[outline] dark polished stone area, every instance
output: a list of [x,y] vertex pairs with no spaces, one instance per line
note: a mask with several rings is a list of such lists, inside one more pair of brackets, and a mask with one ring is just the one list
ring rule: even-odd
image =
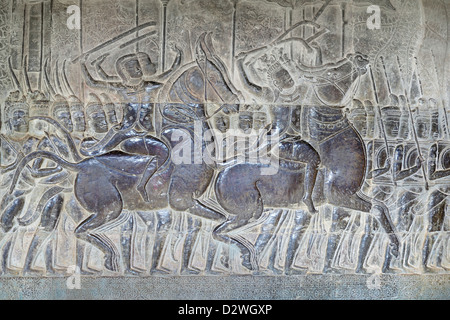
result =
[[[373,290],[388,290],[387,278],[397,292],[380,297],[398,298],[433,297],[433,281],[444,283],[435,296],[448,294],[450,262],[450,40],[450,0],[222,0],[0,0],[0,279],[10,288],[18,281],[36,281],[36,285],[57,286],[55,282],[39,284],[39,279],[79,276],[93,289],[105,278],[123,287],[125,278],[171,276],[186,287],[194,275],[219,284],[223,276],[251,275],[258,288],[266,281],[273,288],[273,276],[280,276],[287,291],[272,298],[296,298],[294,286],[322,276],[300,298],[346,298],[348,287],[362,287],[358,297],[377,298]],[[423,281],[426,294],[402,290],[410,282]],[[163,295],[168,298],[180,297],[169,292]],[[207,288],[201,298],[211,296]]]

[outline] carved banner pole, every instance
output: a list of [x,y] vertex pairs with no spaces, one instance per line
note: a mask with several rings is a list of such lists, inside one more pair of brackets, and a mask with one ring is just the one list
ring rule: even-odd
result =
[[232,44],[232,52],[231,57],[232,61],[231,66],[231,77],[234,78],[235,70],[235,61],[236,41],[236,29],[237,9],[237,5],[239,0],[231,0],[231,1],[233,5],[232,26],[232,40],[231,38]]
[[165,70],[166,41],[167,41],[167,6],[170,0],[161,0],[162,6],[162,45],[161,60],[161,64],[162,72],[166,71]]

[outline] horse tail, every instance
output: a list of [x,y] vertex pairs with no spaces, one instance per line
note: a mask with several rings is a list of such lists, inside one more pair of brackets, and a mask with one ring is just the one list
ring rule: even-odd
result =
[[37,117],[32,117],[28,120],[39,120],[44,121],[52,125],[58,129],[63,134],[67,141],[69,149],[70,149],[73,159],[78,162],[82,160],[83,160],[77,149],[76,145],[69,131],[68,131],[58,122],[53,119],[48,117],[36,116]]
[[80,170],[79,163],[71,163],[61,158],[55,154],[50,152],[44,151],[38,151],[31,153],[23,158],[18,165],[14,175],[10,189],[10,195],[14,190],[21,173],[27,164],[31,161],[38,158],[45,158],[50,160],[56,163],[65,169],[77,172]]

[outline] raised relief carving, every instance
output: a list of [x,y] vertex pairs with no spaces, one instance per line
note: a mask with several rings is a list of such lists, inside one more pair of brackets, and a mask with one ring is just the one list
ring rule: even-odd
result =
[[[64,28],[65,1],[40,1],[15,1],[15,6],[0,6],[1,169],[0,200],[0,269],[2,275],[38,276],[59,276],[76,266],[84,275],[233,274],[269,275],[274,274],[394,273],[403,274],[447,273],[450,267],[448,207],[450,166],[448,74],[448,5],[427,0],[355,1],[327,1],[247,0],[221,1],[199,0],[92,2],[81,1],[81,28]],[[365,22],[369,4],[381,7],[381,30],[370,30]]]

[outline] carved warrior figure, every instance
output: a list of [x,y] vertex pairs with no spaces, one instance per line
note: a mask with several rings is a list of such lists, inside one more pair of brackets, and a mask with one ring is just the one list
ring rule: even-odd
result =
[[[448,214],[450,190],[446,181],[450,175],[450,150],[446,144],[440,144],[436,143],[431,146],[428,161],[428,172],[430,181],[439,183],[436,189],[431,192],[428,199],[427,215],[428,225],[428,232],[425,244],[424,253],[424,263],[426,268],[431,270],[450,269],[449,239],[450,231],[450,219]],[[438,170],[440,166],[442,169]]]
[[[23,195],[13,199],[3,198],[1,224],[5,231],[9,232],[14,225],[14,232],[18,234],[11,242],[11,247],[4,254],[8,256],[7,268],[13,270],[19,269],[26,272],[32,268],[30,264],[35,256],[33,248],[27,255],[27,248],[23,247],[22,238],[25,232],[29,232],[28,225],[36,220],[30,217],[42,218],[37,226],[37,230],[31,246],[40,247],[42,243],[46,243],[53,231],[62,209],[63,197],[59,195],[52,199],[52,190],[60,188],[59,183],[64,183],[68,176],[67,172],[62,172],[62,168],[40,158],[35,160],[32,166],[26,166],[32,178],[39,179],[44,187],[40,188],[28,188],[36,185],[26,178],[28,185],[18,193],[26,196],[31,200],[24,200]],[[23,157],[25,153],[29,153],[36,150],[55,152],[62,155],[69,155],[58,135],[50,134],[51,130],[45,120],[50,114],[60,122],[55,121],[67,130],[71,130],[71,122],[67,102],[60,95],[52,104],[41,91],[33,91],[29,88],[26,99],[29,106],[29,129],[26,135],[21,135],[22,146],[9,146],[15,150],[16,162],[1,171],[5,174],[14,169],[19,159]],[[51,263],[47,263],[47,270],[51,271]],[[50,184],[55,187],[46,187]],[[20,217],[17,222],[13,220]]]
[[[340,109],[352,97],[358,85],[359,77],[367,72],[368,61],[364,55],[360,54],[350,55],[346,58],[336,63],[331,63],[319,66],[307,66],[300,62],[296,64],[281,52],[278,59],[273,64],[269,71],[278,70],[275,74],[280,76],[274,83],[275,89],[258,85],[251,81],[245,67],[244,62],[247,56],[237,61],[240,68],[240,74],[245,87],[266,102],[274,102],[278,100],[278,94],[273,94],[275,92],[294,87],[308,86],[312,87],[321,105],[310,109],[309,124],[310,135],[313,142],[322,148],[318,151],[322,158],[322,164],[329,167],[332,172],[338,172],[342,176],[331,182],[330,195],[334,198],[337,205],[341,202],[340,190],[348,190],[348,183],[354,183],[349,192],[354,194],[358,191],[364,177],[365,160],[364,155],[364,144],[356,132],[351,126]],[[335,138],[354,135],[355,139],[349,138],[344,141],[357,141],[352,145],[340,146],[339,149],[348,151],[352,156],[351,160],[356,162],[352,168],[360,172],[343,173],[341,168],[336,168],[342,164],[335,157],[341,153],[336,150]],[[358,200],[352,205],[365,210],[370,207]],[[351,180],[358,176],[358,181],[345,181],[346,177]],[[268,94],[269,90],[272,94]]]
[[38,119],[34,119],[37,117],[48,117],[50,110],[50,101],[46,98],[44,94],[38,91],[36,91],[27,95],[30,107],[30,129],[29,131],[31,136],[38,138],[42,138],[45,136],[45,132],[49,132],[49,129],[47,123]]
[[171,69],[161,74],[156,75],[156,68],[147,54],[143,53],[131,54],[123,56],[116,61],[116,68],[117,76],[110,76],[102,69],[101,64],[108,55],[105,55],[95,64],[97,73],[101,80],[96,80],[91,74],[87,67],[86,62],[87,57],[83,57],[81,64],[86,83],[93,88],[107,91],[118,95],[121,102],[140,104],[151,102],[151,94],[155,89],[160,88],[162,84],[179,66],[182,58],[180,50]]
[[62,96],[60,95],[56,95],[52,103],[51,108],[51,114],[55,120],[56,119],[60,124],[62,124],[67,131],[72,132],[73,130],[73,124],[68,101]]
[[397,229],[402,238],[400,249],[400,253],[398,257],[388,257],[386,261],[386,270],[391,269],[400,271],[404,269],[415,270],[420,268],[422,256],[421,250],[423,249],[424,235],[426,231],[424,224],[424,220],[422,207],[425,200],[423,197],[424,188],[422,186],[410,185],[406,181],[420,181],[417,176],[423,164],[418,156],[417,149],[409,145],[399,144],[395,149],[393,163],[393,179],[397,184],[398,200],[397,204],[398,210],[398,218],[396,223]]
[[[323,185],[324,195],[317,195],[317,199],[325,199],[329,203],[342,207],[365,212],[369,212],[372,207],[370,200],[360,194],[360,189],[364,180],[366,163],[364,144],[359,135],[349,123],[340,107],[331,107],[321,106],[310,108],[309,121],[309,128],[311,139],[319,148],[320,161],[324,169],[323,176],[327,178]],[[308,184],[302,174],[293,172],[287,173],[282,168],[277,176],[263,177],[258,173],[256,165],[253,169],[250,165],[237,165],[226,169],[220,173],[217,181],[216,190],[219,202],[226,211],[237,215],[235,219],[224,223],[219,229],[227,233],[259,217],[263,207],[287,207],[293,203],[299,203],[302,191],[298,190],[300,180],[305,182],[305,188]],[[387,209],[376,201],[374,206],[381,210],[380,221],[391,239],[395,253],[399,243],[394,230],[394,226],[389,217]],[[348,92],[332,91],[327,98],[327,91],[319,88],[316,93],[322,96],[322,100],[338,104],[346,96]],[[347,77],[353,81],[357,80],[358,76],[365,72],[368,61],[361,56],[356,67],[357,72]],[[347,90],[354,90],[353,82],[346,85]],[[303,150],[303,156],[307,157],[308,153]],[[320,72],[326,73],[325,66]],[[244,214],[242,210],[243,206],[247,209]],[[286,183],[292,180],[292,184]],[[233,199],[232,203],[227,199]]]
[[73,120],[73,124],[74,134],[79,136],[80,139],[86,130],[86,119],[84,111],[84,106],[83,104],[78,97],[77,97],[73,95],[68,97],[68,101],[70,109],[71,116]]
[[[161,74],[156,75],[156,67],[147,54],[143,53],[131,54],[120,57],[116,62],[116,71],[118,76],[108,76],[101,66],[107,55],[101,56],[95,64],[97,73],[102,80],[95,80],[91,75],[86,65],[86,56],[81,63],[84,76],[87,84],[93,88],[106,90],[119,96],[121,100],[120,103],[126,103],[126,110],[124,116],[124,121],[122,127],[115,125],[101,141],[84,152],[85,155],[97,155],[108,152],[126,139],[130,144],[133,137],[141,137],[142,141],[136,142],[134,148],[142,149],[138,154],[148,154],[145,147],[146,143],[152,143],[153,137],[149,135],[145,137],[139,132],[135,130],[137,123],[144,124],[144,127],[147,131],[151,125],[152,118],[147,115],[152,96],[151,93],[162,85],[162,81],[166,80],[178,67],[181,61],[181,50],[178,54],[171,69]],[[148,169],[143,177],[142,182],[137,188],[145,200],[148,201],[148,196],[145,188],[148,181],[158,168],[158,160],[160,166],[164,161],[161,159],[153,159],[147,165]],[[108,97],[103,96],[106,100],[109,111],[109,123],[117,122],[112,113],[110,101]],[[93,107],[88,107],[87,114],[99,116],[95,111]],[[108,132],[103,128],[101,128],[102,133]]]
[[26,101],[25,97],[21,96],[20,92],[16,91],[11,93],[7,99],[5,105],[5,123],[7,123],[7,126],[11,133],[17,135],[24,134],[28,133],[29,125],[29,107]]
[[91,93],[89,96],[88,101],[85,108],[85,112],[87,117],[87,121],[91,136],[96,137],[100,137],[108,131],[108,125],[105,112],[103,108],[103,104],[99,98],[96,94]]

